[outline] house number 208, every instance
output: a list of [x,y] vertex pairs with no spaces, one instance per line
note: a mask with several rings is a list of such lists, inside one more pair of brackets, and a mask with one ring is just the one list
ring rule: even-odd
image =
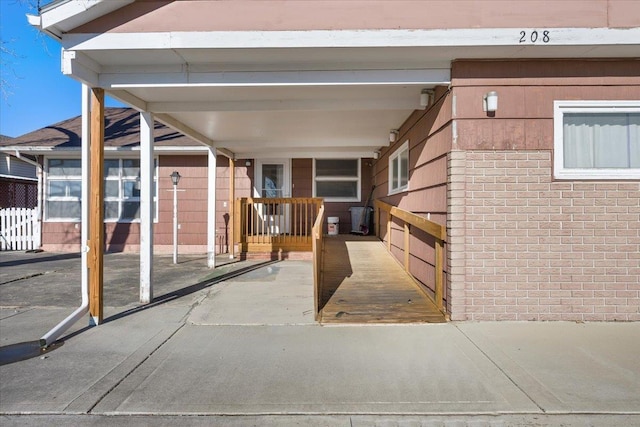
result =
[[532,43],[542,42],[543,43],[548,43],[550,40],[549,30],[545,30],[541,32],[536,31],[538,30],[532,30],[528,35],[526,31],[520,31],[520,36],[519,43],[525,43],[530,41]]

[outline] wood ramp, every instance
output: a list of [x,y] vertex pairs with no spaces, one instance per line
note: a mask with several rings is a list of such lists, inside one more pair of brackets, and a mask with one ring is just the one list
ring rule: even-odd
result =
[[443,313],[437,309],[435,304],[387,251],[384,245],[378,238],[371,236],[338,235],[325,237],[324,242],[321,296],[320,301],[321,313],[320,322],[325,323],[439,323],[446,321]]

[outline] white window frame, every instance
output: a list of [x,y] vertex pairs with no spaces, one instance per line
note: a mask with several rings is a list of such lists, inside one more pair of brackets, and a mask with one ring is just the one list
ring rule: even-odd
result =
[[357,176],[344,176],[316,177],[316,160],[337,160],[330,158],[313,158],[313,197],[317,197],[317,189],[316,185],[318,181],[326,182],[329,181],[351,181],[356,182],[357,190],[357,197],[324,197],[324,202],[361,202],[361,158],[345,158],[344,160],[357,160]]
[[585,100],[583,101],[554,101],[554,179],[602,180],[621,179],[640,179],[640,168],[568,168],[564,167],[564,113],[610,113],[614,112],[623,113],[636,113],[640,112],[640,101],[601,101]]
[[[403,144],[390,155],[388,162],[388,195],[391,195],[403,192],[408,191],[409,187],[409,167],[410,161],[409,153],[410,155],[409,146],[409,140],[406,140]],[[401,179],[401,170],[399,166],[397,170],[398,187],[394,188],[393,185],[393,162],[397,160],[398,162],[398,166],[400,165],[399,160],[401,154],[406,151],[407,155],[407,181],[402,186]]]
[[[50,218],[48,211],[48,201],[80,201],[80,197],[65,197],[61,196],[49,197],[49,181],[53,179],[81,181],[81,176],[59,176],[51,177],[49,173],[49,162],[52,160],[81,160],[77,157],[71,157],[67,156],[61,157],[55,157],[48,157],[46,160],[46,167],[44,173],[45,182],[44,195],[44,201],[43,205],[45,222],[66,222],[77,223],[81,222],[81,218],[64,218],[62,217]],[[117,198],[109,197],[105,196],[104,201],[109,202],[118,201],[120,205],[119,209],[122,209],[121,204],[126,201],[136,201],[140,202],[140,198],[133,198],[125,199],[122,193],[123,189],[122,183],[124,179],[129,177],[123,177],[122,160],[139,160],[139,158],[133,157],[108,157],[104,160],[118,160],[119,164],[118,168],[119,172],[118,177],[104,177],[103,182],[107,180],[117,180],[119,184],[119,194]],[[158,223],[158,185],[157,180],[158,174],[159,160],[157,156],[154,159],[154,182],[155,194],[153,195],[154,211],[154,223]],[[105,218],[104,223],[139,223],[141,219],[109,219]]]
[[80,158],[74,157],[51,157],[46,159],[46,166],[44,170],[45,183],[43,191],[43,196],[44,200],[43,207],[45,222],[80,222],[80,218],[64,217],[49,218],[48,207],[48,201],[65,202],[76,202],[80,203],[81,199],[81,194],[77,197],[73,196],[50,196],[50,189],[51,181],[77,181],[82,187],[82,178],[81,174],[75,175],[54,175],[52,178],[49,173],[50,164],[51,160],[75,160],[80,161]]

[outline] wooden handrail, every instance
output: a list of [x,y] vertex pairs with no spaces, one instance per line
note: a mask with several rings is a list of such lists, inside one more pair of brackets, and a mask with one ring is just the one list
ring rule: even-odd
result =
[[233,232],[235,243],[238,243],[241,252],[312,251],[312,227],[323,201],[321,198],[257,198],[247,197],[236,199]]
[[380,239],[380,211],[386,212],[388,216],[387,225],[387,249],[391,251],[391,224],[394,217],[404,222],[404,268],[409,274],[409,257],[410,251],[409,244],[410,240],[411,226],[415,227],[423,231],[435,239],[435,273],[434,298],[437,308],[443,311],[444,281],[444,243],[446,240],[446,227],[427,219],[412,212],[401,209],[397,207],[375,199],[374,203],[375,211],[376,234]]
[[320,306],[320,299],[322,296],[322,279],[321,275],[322,271],[323,251],[323,227],[325,211],[324,205],[321,205],[315,222],[313,226],[312,233],[313,263],[314,287],[314,302],[315,320],[319,320]]

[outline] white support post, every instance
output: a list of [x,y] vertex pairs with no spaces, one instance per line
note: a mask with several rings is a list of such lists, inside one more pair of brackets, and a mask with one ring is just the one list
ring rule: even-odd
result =
[[81,193],[81,262],[81,276],[82,304],[88,306],[89,298],[89,274],[88,261],[89,219],[89,209],[91,174],[90,162],[91,158],[90,142],[91,132],[91,91],[90,87],[83,83],[81,95],[82,117],[81,166],[81,178],[82,182]]
[[140,187],[141,191],[140,196],[140,303],[150,303],[153,299],[153,235],[154,205],[153,201],[154,175],[154,162],[153,155],[154,137],[153,133],[154,125],[154,119],[152,114],[147,112],[140,112],[140,139],[141,143],[140,156]]
[[216,149],[210,147],[208,151],[208,200],[207,231],[207,264],[209,268],[215,268],[216,234],[216,178],[217,168]]
[[178,262],[178,208],[177,187],[177,183],[173,185],[173,263],[175,266]]

